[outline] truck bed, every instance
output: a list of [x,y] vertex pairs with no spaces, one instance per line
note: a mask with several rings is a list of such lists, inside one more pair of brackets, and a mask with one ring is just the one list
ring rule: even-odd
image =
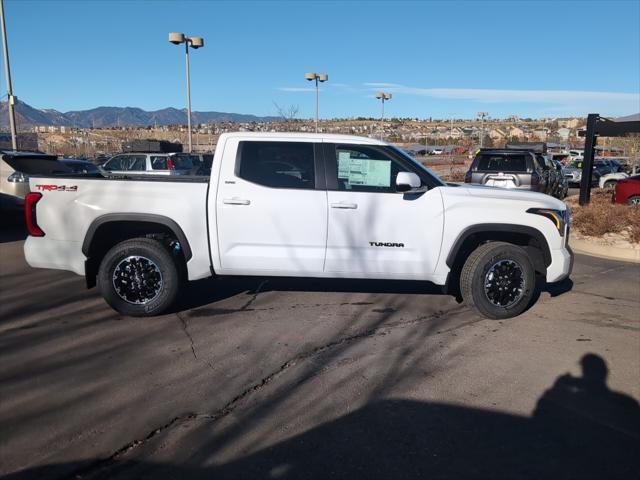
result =
[[[39,246],[25,249],[32,255],[37,255],[37,264],[45,264],[50,268],[58,268],[71,270],[81,275],[85,274],[84,263],[86,259],[82,251],[82,244],[92,223],[107,215],[118,215],[118,219],[137,215],[165,217],[176,223],[188,238],[193,255],[187,265],[190,280],[210,276],[210,266],[206,212],[208,177],[176,176],[148,176],[104,177],[93,175],[62,174],[53,176],[30,176],[30,191],[43,194],[37,205],[37,220],[40,227],[45,233],[45,237],[28,237],[27,242]],[[69,243],[77,246],[69,249]]]

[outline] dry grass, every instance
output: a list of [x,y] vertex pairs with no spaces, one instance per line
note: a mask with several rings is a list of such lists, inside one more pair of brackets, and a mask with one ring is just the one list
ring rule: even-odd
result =
[[459,170],[451,170],[440,174],[439,175],[441,179],[447,182],[463,182],[465,175],[465,171]]
[[612,203],[612,195],[610,191],[593,189],[591,195],[591,202],[585,206],[580,206],[576,196],[566,200],[571,208],[571,217],[572,229],[583,235],[599,237],[609,233],[617,233],[622,234],[634,243],[640,243],[640,208]]

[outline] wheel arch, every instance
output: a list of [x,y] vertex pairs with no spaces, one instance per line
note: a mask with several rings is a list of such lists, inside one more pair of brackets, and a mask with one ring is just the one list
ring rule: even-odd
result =
[[459,273],[465,260],[472,251],[480,245],[489,241],[503,241],[520,246],[526,251],[532,262],[536,271],[544,275],[547,268],[551,263],[551,255],[548,243],[543,233],[533,227],[521,225],[492,223],[474,225],[467,228],[459,234],[447,256],[446,263],[454,277]]
[[85,275],[88,289],[95,286],[98,267],[104,255],[113,245],[128,239],[153,235],[164,235],[174,238],[180,243],[181,251],[185,266],[192,257],[192,251],[187,238],[182,229],[174,220],[165,216],[145,213],[117,213],[103,215],[93,220],[86,232],[82,246],[82,251],[86,258],[85,265]]

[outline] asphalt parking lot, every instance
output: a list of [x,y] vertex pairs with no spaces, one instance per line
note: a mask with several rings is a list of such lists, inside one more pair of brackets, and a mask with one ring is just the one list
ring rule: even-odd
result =
[[174,313],[151,319],[125,318],[112,311],[94,290],[85,290],[83,279],[69,272],[30,269],[23,259],[21,230],[3,228],[0,240],[0,474],[12,478],[533,478],[638,478],[640,471],[640,266],[577,255],[571,282],[543,287],[537,304],[515,320],[497,321],[479,319],[453,298],[420,283],[249,278],[200,281],[189,286]]

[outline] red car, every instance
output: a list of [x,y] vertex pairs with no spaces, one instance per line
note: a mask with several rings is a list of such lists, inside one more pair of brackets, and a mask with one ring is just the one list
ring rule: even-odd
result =
[[615,187],[613,198],[613,202],[621,204],[627,204],[635,206],[640,206],[640,175],[635,175],[618,181]]

